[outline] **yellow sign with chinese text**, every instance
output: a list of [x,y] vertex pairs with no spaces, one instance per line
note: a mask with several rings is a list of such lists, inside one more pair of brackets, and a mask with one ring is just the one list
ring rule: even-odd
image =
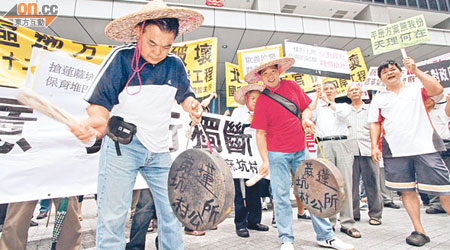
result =
[[[31,56],[32,48],[35,47],[51,51],[61,50],[75,58],[80,59],[97,64],[101,64],[103,60],[114,46],[108,45],[93,45],[81,43],[74,41],[44,34],[24,27],[13,25],[8,19],[0,18],[0,60],[0,86],[15,87],[21,87],[25,78]],[[186,65],[186,69],[190,77],[191,84],[197,94],[197,97],[204,97],[216,90],[217,54],[217,38],[209,38],[207,39],[174,44],[172,52],[180,57]]]
[[228,62],[225,63],[225,67],[226,91],[226,106],[229,107],[236,107],[241,106],[234,99],[234,95],[239,88],[244,86],[248,84],[248,83],[240,80],[239,75],[240,77],[239,66]]
[[25,78],[33,47],[41,48],[49,51],[62,50],[75,58],[84,60],[96,64],[100,64],[113,46],[103,45],[91,45],[77,42],[48,35],[20,26],[14,26],[8,19],[0,18],[0,59],[2,59],[0,65],[0,86],[21,87]]
[[283,80],[292,80],[297,82],[304,92],[309,92],[314,91],[314,88],[313,87],[316,81],[317,81],[317,77],[312,75],[306,74],[287,74],[284,76],[280,78]]
[[217,59],[217,38],[208,38],[199,40],[185,42],[174,44],[171,52],[181,58],[185,65],[190,79],[191,85],[195,92],[198,98],[209,96],[214,91],[216,91]]
[[370,32],[372,48],[375,55],[399,49],[425,42],[430,41],[430,39],[425,21],[424,15],[419,15],[391,24],[375,29]]

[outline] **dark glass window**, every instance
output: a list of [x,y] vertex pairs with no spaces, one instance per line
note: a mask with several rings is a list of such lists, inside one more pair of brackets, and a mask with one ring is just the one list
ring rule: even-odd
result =
[[430,9],[434,10],[438,10],[438,5],[436,1],[437,0],[428,0],[429,6]]
[[408,0],[408,3],[410,7],[417,7],[417,1],[415,0]]
[[445,0],[439,0],[438,3],[439,1],[439,6],[441,11],[447,11],[449,10],[448,6],[449,7],[447,4],[447,1]]
[[402,6],[406,6],[406,0],[397,0],[398,5]]
[[387,4],[396,5],[396,4],[395,0],[387,0],[386,2]]
[[386,2],[383,0],[377,0],[373,1],[376,3],[380,3],[384,4]]
[[418,0],[419,4],[419,8],[428,9],[428,4],[427,6],[426,0]]

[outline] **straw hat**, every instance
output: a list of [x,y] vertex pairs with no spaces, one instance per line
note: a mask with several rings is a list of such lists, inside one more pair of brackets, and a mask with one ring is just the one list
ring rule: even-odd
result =
[[203,23],[204,19],[203,15],[196,11],[190,9],[179,7],[169,7],[161,0],[149,0],[149,3],[145,5],[142,9],[133,13],[115,19],[106,26],[105,31],[106,36],[111,39],[122,42],[132,42],[137,40],[135,26],[145,20],[165,18],[175,18],[179,20],[179,34],[183,34],[191,31],[199,27]]
[[245,75],[244,80],[247,82],[256,82],[260,81],[260,76],[258,72],[270,66],[277,65],[280,72],[281,73],[282,73],[288,70],[295,63],[295,59],[290,57],[282,57],[284,58],[280,58],[269,61],[263,62],[258,66],[254,68]]
[[247,104],[246,103],[246,99],[245,97],[247,93],[253,91],[253,90],[257,90],[261,92],[264,90],[264,86],[263,86],[259,84],[249,84],[240,88],[235,92],[234,97],[235,101],[240,104],[243,105]]

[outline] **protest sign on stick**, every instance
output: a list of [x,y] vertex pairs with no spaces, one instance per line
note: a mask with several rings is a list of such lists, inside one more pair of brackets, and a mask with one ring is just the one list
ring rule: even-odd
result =
[[404,48],[414,45],[430,41],[430,39],[425,21],[424,15],[419,15],[391,24],[375,29],[370,32],[372,48],[375,55],[395,50],[400,49],[402,54],[403,58],[407,57],[406,51]]

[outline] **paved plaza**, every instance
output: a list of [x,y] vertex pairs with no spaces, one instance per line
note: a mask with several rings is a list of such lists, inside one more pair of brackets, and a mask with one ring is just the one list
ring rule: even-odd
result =
[[[396,210],[385,207],[383,214],[383,224],[379,226],[369,226],[367,211],[362,211],[362,220],[355,225],[362,232],[362,239],[353,239],[340,232],[337,225],[337,236],[343,240],[352,244],[358,249],[369,249],[378,250],[387,249],[391,250],[410,249],[418,249],[405,243],[405,238],[411,233],[412,228],[404,208]],[[277,230],[271,226],[269,232],[259,232],[250,230],[250,238],[240,238],[235,233],[233,214],[223,222],[216,231],[208,231],[205,236],[192,236],[184,235],[185,249],[196,250],[210,249],[215,250],[236,250],[241,249],[246,250],[279,249],[280,244],[277,238]],[[445,214],[430,215],[425,213],[425,207],[421,207],[421,215],[424,226],[431,239],[430,243],[420,249],[450,250],[450,217]],[[83,203],[83,217],[82,226],[83,232],[81,249],[95,249],[95,233],[97,212],[95,200],[90,195]],[[311,221],[299,220],[295,218],[293,224],[295,239],[295,248],[308,250],[321,249],[316,243]],[[30,229],[29,236],[28,250],[49,250],[54,217],[51,216],[48,228],[44,227],[48,219],[38,220],[39,226]],[[147,249],[156,249],[154,243],[156,233],[147,233]],[[272,210],[263,212],[262,223],[268,225],[272,222]],[[131,221],[128,221],[126,231],[128,236]],[[294,217],[297,209],[293,207]],[[38,205],[34,216],[38,214]],[[397,204],[401,205],[400,201],[396,200]]]

